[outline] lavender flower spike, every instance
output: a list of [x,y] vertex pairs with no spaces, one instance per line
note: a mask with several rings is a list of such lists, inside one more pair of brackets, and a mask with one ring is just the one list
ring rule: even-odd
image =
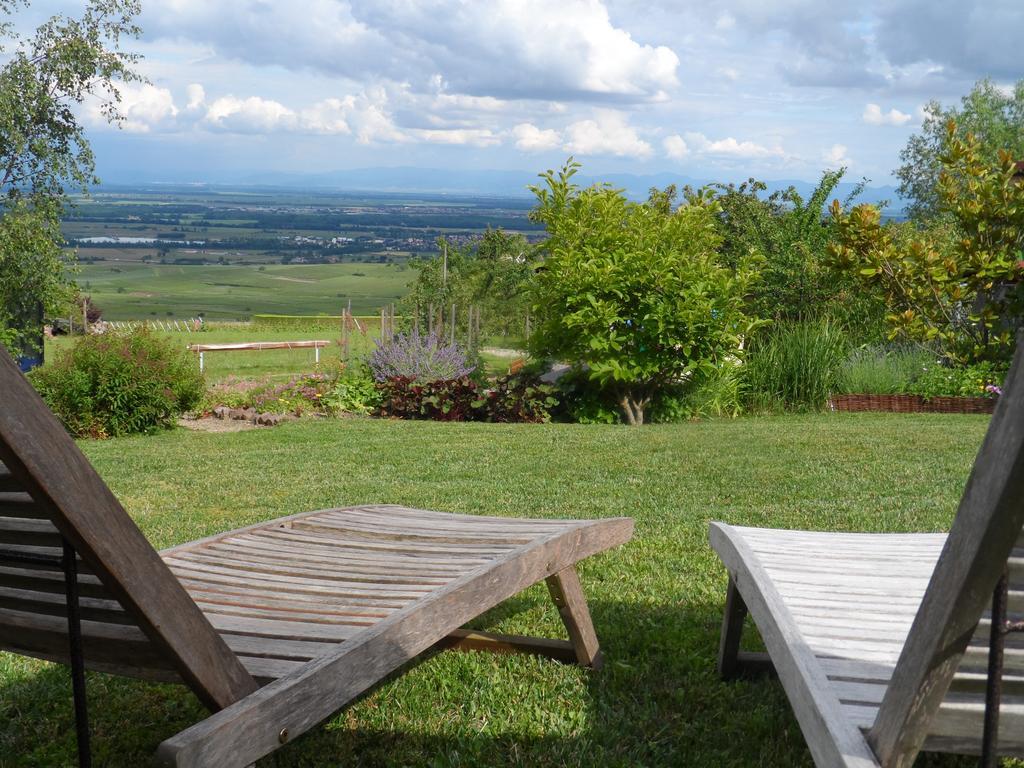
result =
[[407,377],[423,383],[441,380],[457,379],[472,373],[474,366],[468,364],[464,353],[456,343],[448,344],[435,332],[423,337],[416,329],[406,334],[399,334],[389,340],[379,339],[375,341],[376,346],[369,359],[368,363],[375,380],[381,382],[396,377]]

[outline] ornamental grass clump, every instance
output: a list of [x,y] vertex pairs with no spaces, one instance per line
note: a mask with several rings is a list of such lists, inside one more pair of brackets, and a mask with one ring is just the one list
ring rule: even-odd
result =
[[825,407],[831,394],[836,390],[842,365],[847,356],[847,343],[844,335],[837,326],[825,320],[779,323],[752,341],[748,354],[744,372],[749,400],[755,409],[771,410],[780,408],[798,410],[819,410]]
[[468,363],[466,356],[457,343],[448,343],[435,332],[423,336],[415,329],[409,333],[399,334],[389,339],[378,339],[368,362],[374,378],[378,383],[399,378],[422,384],[437,381],[449,381],[463,378],[472,373],[476,367]]

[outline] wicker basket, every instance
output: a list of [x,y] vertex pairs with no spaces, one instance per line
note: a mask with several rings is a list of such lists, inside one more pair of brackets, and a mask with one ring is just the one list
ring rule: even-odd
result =
[[902,413],[922,412],[941,413],[990,414],[994,410],[996,399],[992,398],[960,397],[937,397],[926,400],[916,395],[843,394],[832,397],[829,402],[831,410],[853,412],[876,411]]

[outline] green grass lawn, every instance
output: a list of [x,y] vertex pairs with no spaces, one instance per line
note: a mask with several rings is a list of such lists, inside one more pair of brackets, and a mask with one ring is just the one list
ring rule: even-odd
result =
[[[83,443],[83,448],[156,546],[163,547],[262,520],[310,509],[370,502],[389,502],[458,512],[551,517],[634,516],[637,535],[627,547],[586,561],[580,572],[607,659],[599,673],[536,658],[447,653],[425,660],[266,760],[260,766],[373,766],[437,768],[603,766],[810,766],[809,754],[780,687],[775,681],[720,683],[714,671],[726,575],[707,543],[708,520],[765,526],[878,531],[947,530],[988,419],[978,416],[819,414],[644,427],[454,424],[368,420],[301,421],[273,429],[215,435],[177,430],[160,436]],[[57,666],[0,653],[0,766],[72,765],[74,740],[67,673]],[[98,765],[144,765],[160,741],[203,717],[203,709],[186,689],[90,674],[88,685]],[[482,617],[475,626],[511,633],[562,636],[558,615],[540,586]],[[920,759],[918,766],[968,766],[976,761],[942,756]]]
[[353,314],[371,313],[405,295],[408,284],[415,276],[414,271],[397,265],[368,263],[350,263],[311,265],[166,265],[117,262],[82,265],[76,279],[83,292],[89,294],[110,320],[183,319],[203,314],[207,320],[226,319],[246,319],[253,313],[291,314],[339,314],[351,298]]

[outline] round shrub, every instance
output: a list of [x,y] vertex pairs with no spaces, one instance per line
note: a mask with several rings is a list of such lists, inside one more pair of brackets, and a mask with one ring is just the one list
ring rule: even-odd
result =
[[170,426],[178,415],[196,407],[202,400],[205,384],[194,357],[184,349],[143,329],[122,333],[113,332],[83,337],[70,348],[60,353],[53,363],[33,371],[28,378],[71,433],[77,436],[108,437],[137,433],[147,433]]

